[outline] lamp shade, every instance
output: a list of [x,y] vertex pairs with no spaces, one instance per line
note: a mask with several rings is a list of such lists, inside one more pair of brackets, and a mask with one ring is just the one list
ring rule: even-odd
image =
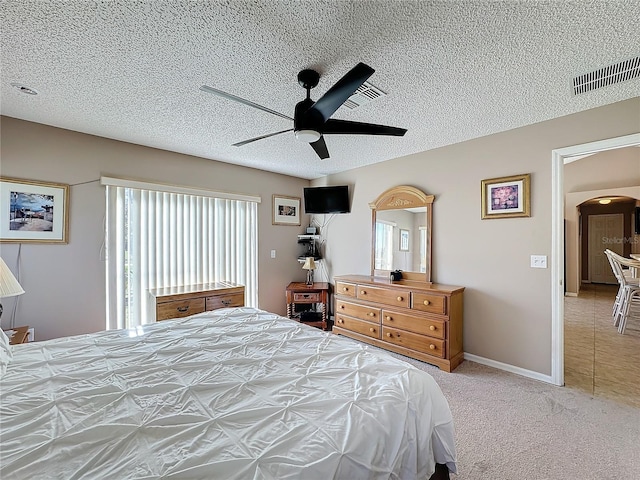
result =
[[302,267],[303,269],[308,270],[313,270],[317,267],[315,265],[314,258],[312,257],[306,257],[304,265]]
[[0,256],[0,297],[8,297],[20,295],[26,293],[7,266],[3,259]]

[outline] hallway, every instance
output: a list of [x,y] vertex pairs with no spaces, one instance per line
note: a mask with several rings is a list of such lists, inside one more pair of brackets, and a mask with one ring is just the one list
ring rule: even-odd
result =
[[598,397],[604,397],[640,407],[640,317],[629,318],[624,335],[619,334],[613,324],[611,315],[613,303],[618,289],[617,285],[584,284],[578,297],[565,297],[565,385],[570,388],[576,388]]

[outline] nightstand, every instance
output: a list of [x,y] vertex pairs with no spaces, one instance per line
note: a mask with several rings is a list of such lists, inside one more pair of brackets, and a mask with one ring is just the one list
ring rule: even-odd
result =
[[[286,287],[287,311],[287,317],[324,330],[329,330],[330,326],[327,317],[329,290],[329,284],[325,282],[316,282],[308,286],[305,282],[292,282]],[[316,312],[316,305],[320,305],[320,312]],[[305,320],[305,316],[308,316],[309,320]],[[304,306],[300,309],[298,305]],[[304,307],[309,306],[310,310]]]
[[[27,343],[29,330],[29,326],[21,326],[16,328],[4,330],[9,337],[10,345],[14,345],[18,344]],[[10,337],[9,332],[13,332]]]

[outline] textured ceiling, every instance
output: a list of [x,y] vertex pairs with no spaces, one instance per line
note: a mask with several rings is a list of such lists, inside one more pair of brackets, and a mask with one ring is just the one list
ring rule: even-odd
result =
[[[638,0],[584,1],[344,1],[276,1],[262,0],[178,1],[2,0],[1,34],[2,48],[0,104],[3,115],[114,139],[306,178],[318,177],[640,96],[640,78],[577,96],[572,95],[571,81],[574,77],[639,55],[640,7]],[[321,73],[320,85],[311,92],[315,100],[359,61],[376,69],[369,81],[388,95],[353,111],[342,106],[332,118],[390,125],[409,129],[404,137],[326,135],[326,142],[332,158],[320,161],[308,144],[297,141],[291,132],[234,148],[233,143],[291,127],[291,121],[198,90],[204,83],[293,117],[294,105],[305,97],[296,77],[299,70],[312,67]],[[20,83],[39,91],[37,97],[23,94],[10,83]]]

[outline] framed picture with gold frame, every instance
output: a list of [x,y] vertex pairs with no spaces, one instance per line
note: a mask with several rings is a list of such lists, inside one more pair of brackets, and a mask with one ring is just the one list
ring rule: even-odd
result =
[[0,203],[3,207],[0,211],[0,242],[7,243],[68,243],[68,227],[69,185],[65,184],[37,181],[4,177],[0,177]]
[[273,216],[272,225],[291,225],[298,226],[301,224],[300,215],[300,205],[301,201],[300,197],[293,197],[273,194]]
[[522,174],[511,176],[481,180],[482,219],[514,217],[530,217],[530,174]]

